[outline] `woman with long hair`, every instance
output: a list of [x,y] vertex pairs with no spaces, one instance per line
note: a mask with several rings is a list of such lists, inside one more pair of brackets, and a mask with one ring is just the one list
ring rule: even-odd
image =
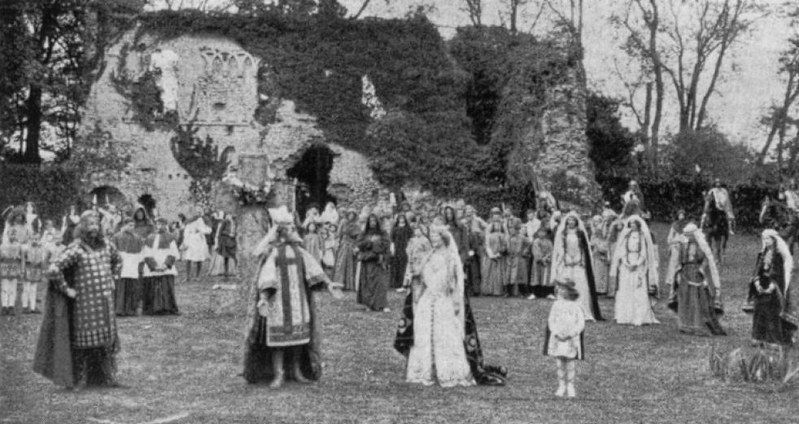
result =
[[390,278],[389,271],[390,241],[387,234],[380,227],[380,222],[376,214],[372,214],[368,216],[364,230],[357,243],[358,257],[361,267],[357,299],[359,303],[374,311],[388,312],[387,303],[387,292]]
[[667,272],[666,283],[671,287],[668,306],[678,314],[679,330],[684,333],[700,335],[726,335],[718,320],[717,316],[722,312],[719,272],[711,250],[703,234],[694,223],[690,223],[685,226],[677,248],[673,250]]
[[603,320],[598,303],[595,285],[591,251],[588,245],[588,237],[584,226],[576,212],[569,212],[559,223],[553,246],[552,267],[550,278],[553,283],[557,281],[574,281],[576,290],[579,294],[579,302],[584,309],[586,321]]
[[649,297],[649,292],[658,288],[658,277],[657,264],[654,258],[657,253],[647,224],[636,214],[627,219],[625,228],[621,234],[620,239],[613,254],[609,278],[618,280],[618,291],[616,295],[614,316],[617,323],[622,324],[631,324],[636,326],[660,323],[655,317]]
[[481,284],[483,295],[501,296],[504,292],[504,286],[506,281],[507,267],[506,255],[508,242],[507,236],[505,233],[503,224],[500,219],[493,219],[490,224],[489,230],[486,235],[484,264],[482,268],[483,272]]
[[756,344],[761,344],[769,346],[792,344],[792,337],[794,332],[799,324],[799,314],[796,307],[798,301],[790,290],[793,262],[793,258],[786,242],[772,229],[767,229],[762,232],[762,249],[758,255],[754,278],[751,283],[750,297],[753,308],[752,341]]

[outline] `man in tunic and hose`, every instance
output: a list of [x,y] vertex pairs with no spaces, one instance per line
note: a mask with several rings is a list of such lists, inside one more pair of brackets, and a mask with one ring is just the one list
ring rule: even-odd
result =
[[46,311],[43,320],[33,366],[34,371],[60,385],[71,388],[85,380],[86,386],[101,386],[118,387],[115,377],[115,355],[120,348],[115,317],[114,287],[121,268],[121,259],[115,248],[106,240],[101,230],[98,214],[92,210],[82,214],[75,230],[75,239],[54,261],[47,272],[50,282]]
[[336,299],[341,299],[340,284],[332,283],[324,272],[320,264],[302,246],[302,240],[297,233],[293,223],[293,218],[286,206],[270,210],[270,215],[275,225],[255,249],[254,254],[263,258],[251,290],[247,337],[245,348],[243,377],[251,384],[271,380],[270,387],[277,388],[282,386],[287,376],[302,384],[321,377],[321,355],[315,304],[315,291],[325,287]]

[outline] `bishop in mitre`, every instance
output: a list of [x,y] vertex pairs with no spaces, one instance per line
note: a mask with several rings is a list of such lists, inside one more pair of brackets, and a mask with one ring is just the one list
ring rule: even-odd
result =
[[243,376],[250,383],[271,381],[270,388],[281,388],[287,377],[302,383],[320,379],[321,373],[320,337],[315,305],[316,292],[325,288],[334,298],[341,299],[340,285],[330,281],[319,262],[302,247],[302,238],[297,234],[292,214],[284,206],[269,210],[274,226],[256,248],[254,254],[262,259],[251,291]]

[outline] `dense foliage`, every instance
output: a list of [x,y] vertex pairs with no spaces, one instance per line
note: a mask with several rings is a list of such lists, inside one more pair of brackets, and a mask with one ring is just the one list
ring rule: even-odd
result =
[[[701,216],[703,207],[703,196],[711,186],[710,181],[700,177],[688,178],[670,177],[666,179],[651,179],[645,178],[638,181],[644,197],[646,206],[655,221],[670,222],[674,220],[678,210],[682,209],[686,211],[690,217],[698,221]],[[736,228],[754,229],[762,227],[757,220],[763,200],[767,196],[775,197],[777,193],[774,185],[751,182],[742,182],[738,184],[732,184],[728,187],[736,216]],[[621,196],[626,191],[629,177],[604,176],[598,178],[599,182],[603,189],[604,197],[616,211],[621,209]]]
[[79,173],[73,168],[60,165],[48,165],[36,166],[16,164],[4,164],[0,169],[0,179],[3,183],[3,188],[0,192],[0,204],[3,208],[13,205],[21,205],[25,202],[32,201],[38,206],[40,218],[59,219],[67,211],[69,206],[80,201],[79,183]]
[[[145,14],[141,18],[140,34],[152,34],[165,39],[193,33],[212,33],[232,38],[253,54],[264,58],[259,77],[268,74],[280,96],[295,101],[299,110],[315,116],[326,140],[366,154],[370,158],[379,181],[391,187],[407,184],[418,186],[444,196],[484,196],[493,186],[504,182],[504,159],[477,144],[473,132],[474,123],[467,114],[464,99],[468,86],[475,83],[473,70],[463,72],[450,58],[446,46],[434,26],[423,15],[401,20],[348,20],[322,15],[300,20],[268,12],[232,15],[183,11]],[[361,77],[368,76],[375,86],[378,97],[389,113],[381,120],[373,121],[361,100]],[[480,95],[471,95],[475,102]]]
[[597,93],[591,93],[588,97],[586,103],[586,117],[587,124],[586,133],[590,146],[589,156],[596,167],[596,177],[620,175],[629,175],[633,149],[636,143],[636,135],[622,125],[619,116],[619,109],[621,102],[617,99]]
[[[80,107],[85,100],[94,76],[93,72],[101,68],[102,53],[109,42],[113,41],[112,33],[119,27],[127,25],[144,4],[143,0],[4,0],[0,5],[0,153],[12,153],[1,148],[17,140],[24,149],[24,154],[5,155],[8,159],[34,163],[40,162],[40,149],[52,150],[59,156],[66,156],[75,137],[80,119]],[[41,139],[46,127],[55,129],[56,139]]]

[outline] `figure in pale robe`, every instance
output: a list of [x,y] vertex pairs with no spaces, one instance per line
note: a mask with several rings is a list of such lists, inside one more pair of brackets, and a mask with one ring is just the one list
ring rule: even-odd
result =
[[658,290],[658,278],[657,263],[654,258],[657,253],[648,226],[640,216],[631,216],[626,221],[625,228],[621,234],[612,259],[609,277],[618,281],[618,289],[615,302],[614,314],[616,322],[620,324],[631,324],[636,326],[659,323],[654,314],[649,296],[650,292]]
[[187,223],[184,232],[183,249],[184,253],[183,257],[186,262],[186,278],[190,280],[192,276],[191,269],[192,263],[196,264],[196,277],[199,279],[203,262],[210,258],[209,250],[206,238],[206,236],[212,233],[212,229],[205,222],[201,208],[198,208],[197,214],[191,221]]
[[569,212],[561,221],[558,226],[553,247],[552,269],[550,279],[552,284],[558,281],[573,281],[579,296],[578,301],[584,310],[587,321],[603,320],[599,307],[595,286],[591,251],[588,245],[588,237],[584,226],[576,212]]
[[270,381],[270,387],[277,388],[282,386],[288,376],[301,384],[321,378],[321,361],[320,338],[315,301],[315,291],[326,288],[335,298],[341,298],[339,285],[332,283],[325,274],[320,263],[301,247],[302,240],[296,232],[291,214],[283,207],[269,210],[275,225],[255,249],[253,253],[263,259],[251,290],[247,321],[248,325],[244,359],[244,378],[250,383]]
[[406,370],[406,382],[433,385],[436,381],[443,387],[476,385],[467,360],[464,345],[465,326],[464,313],[464,273],[455,242],[448,230],[443,226],[431,230],[431,243],[434,250],[422,261],[420,269],[416,270],[420,277],[412,288],[414,300],[413,312],[414,318],[413,323],[414,341],[409,353]]

